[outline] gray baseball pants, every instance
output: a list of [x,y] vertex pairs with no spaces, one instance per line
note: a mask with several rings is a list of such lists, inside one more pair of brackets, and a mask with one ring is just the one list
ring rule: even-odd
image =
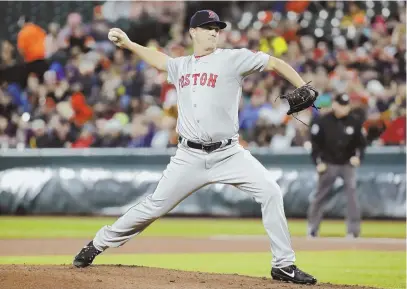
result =
[[341,177],[344,182],[344,189],[347,199],[347,213],[346,217],[347,223],[347,234],[354,234],[358,236],[360,233],[361,214],[356,192],[356,172],[354,167],[349,164],[341,165],[327,164],[327,170],[323,173],[319,175],[318,186],[316,194],[310,204],[308,211],[308,232],[311,233],[317,234],[323,217],[324,209],[324,204],[331,189],[337,177]]
[[184,199],[203,186],[214,183],[220,183],[233,185],[252,196],[256,202],[261,203],[262,221],[270,240],[272,255],[272,266],[277,268],[292,265],[295,261],[295,254],[291,246],[291,241],[283,205],[283,197],[280,188],[268,170],[246,150],[236,142],[216,150],[208,154],[201,150],[190,148],[183,143],[179,144],[175,155],[171,159],[155,191],[129,210],[112,225],[102,227],[97,233],[93,241],[96,248],[102,251],[110,247],[119,247],[134,237],[138,235],[157,219],[164,215],[171,210]]

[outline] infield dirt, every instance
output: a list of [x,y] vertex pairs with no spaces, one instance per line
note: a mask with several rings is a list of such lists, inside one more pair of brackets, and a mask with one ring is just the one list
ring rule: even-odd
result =
[[[285,289],[312,288],[308,286],[277,282],[267,278],[250,277],[238,275],[214,274],[199,272],[192,272],[146,267],[114,265],[93,265],[87,268],[79,269],[69,265],[0,265],[0,288],[9,289],[130,289],[229,289],[233,288],[246,289],[252,289],[281,288]],[[266,252],[270,249],[267,238],[239,237],[224,237],[220,236],[213,238],[169,238],[145,237],[130,241],[122,247],[108,250],[102,254],[149,253],[181,253],[204,252]],[[70,253],[73,257],[88,240],[78,239],[49,239],[33,240],[0,240],[0,256],[33,255],[65,255]],[[382,250],[405,251],[405,246],[403,240],[369,239],[348,240],[344,239],[315,239],[293,238],[293,246],[295,250]],[[368,287],[322,283],[311,287],[328,289],[333,288],[361,289],[372,288]]]

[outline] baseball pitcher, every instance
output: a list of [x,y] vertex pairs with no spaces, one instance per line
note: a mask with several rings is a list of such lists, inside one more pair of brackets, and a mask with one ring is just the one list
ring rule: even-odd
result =
[[177,131],[179,135],[179,143],[176,152],[164,172],[155,191],[129,210],[112,225],[102,227],[97,233],[94,239],[81,250],[73,261],[74,267],[88,267],[96,256],[108,248],[120,246],[139,234],[156,220],[167,213],[188,196],[203,186],[213,183],[220,183],[233,185],[251,195],[261,206],[263,224],[270,240],[272,254],[271,275],[273,279],[303,284],[315,284],[317,280],[294,265],[295,261],[295,254],[291,246],[291,241],[284,210],[282,192],[268,170],[238,143],[238,106],[241,95],[241,85],[244,78],[252,73],[264,71],[276,71],[298,88],[291,93],[282,97],[289,101],[291,114],[312,106],[318,94],[312,87],[305,83],[294,69],[283,61],[262,52],[254,52],[247,49],[217,49],[220,30],[226,28],[226,22],[221,22],[215,11],[203,10],[195,13],[191,19],[189,32],[192,38],[194,54],[189,56],[172,58],[161,52],[144,47],[131,41],[123,31],[117,28],[110,29],[109,39],[121,48],[127,49],[136,54],[150,65],[160,70],[168,72],[168,81],[176,86],[178,97],[178,110]]

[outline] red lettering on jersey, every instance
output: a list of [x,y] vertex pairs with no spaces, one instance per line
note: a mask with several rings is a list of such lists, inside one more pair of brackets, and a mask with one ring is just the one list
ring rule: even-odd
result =
[[185,77],[185,82],[184,86],[186,86],[190,85],[190,78],[189,80],[190,74],[187,74]]
[[179,80],[179,88],[183,88],[192,84],[192,80],[190,80],[191,75],[193,79],[193,85],[198,85],[198,77],[199,79],[199,84],[202,86],[206,86],[214,88],[216,85],[216,83],[218,75],[210,73],[208,78],[208,73],[197,73],[193,74],[188,74],[184,76],[181,76]]
[[203,86],[206,84],[207,78],[207,73],[203,73],[200,79],[200,85]]
[[182,76],[179,80],[179,85],[182,89],[184,86],[184,76]]
[[191,76],[194,78],[194,84],[192,85],[197,85],[197,79],[200,75],[200,73],[196,73]]
[[211,73],[208,81],[207,86],[209,86],[213,88],[216,86],[216,82],[218,75],[217,75]]

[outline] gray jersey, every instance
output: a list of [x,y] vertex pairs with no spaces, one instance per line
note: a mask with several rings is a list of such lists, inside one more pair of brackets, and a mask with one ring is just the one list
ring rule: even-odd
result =
[[[95,248],[102,251],[110,247],[119,247],[140,233],[156,220],[170,211],[186,198],[197,190],[207,185],[216,183],[232,185],[249,194],[260,205],[264,227],[270,239],[273,268],[282,268],[293,265],[295,261],[295,254],[291,246],[289,230],[284,213],[283,196],[281,189],[268,170],[236,141],[210,152],[190,147],[185,141],[180,141],[177,147],[176,154],[170,158],[170,162],[164,172],[155,190],[131,208],[113,224],[100,229],[93,240]],[[254,72],[263,70],[268,63],[269,55],[259,52],[255,53],[245,49],[228,50],[218,49],[214,53],[200,58],[190,56],[172,59],[168,63],[169,81],[176,85],[178,96],[178,133],[185,138],[202,143],[222,141],[228,138],[238,139],[238,108],[241,95],[241,84],[244,77]],[[282,274],[289,274],[281,269]]]
[[202,57],[188,56],[170,59],[167,64],[168,76],[168,81],[176,86],[178,97],[178,110],[177,133],[187,139],[201,143],[207,143],[216,142],[230,138],[237,139],[239,130],[238,109],[242,90],[241,86],[243,78],[251,73],[263,71],[267,64],[270,56],[262,52],[255,52],[245,49],[218,49],[213,53]]

